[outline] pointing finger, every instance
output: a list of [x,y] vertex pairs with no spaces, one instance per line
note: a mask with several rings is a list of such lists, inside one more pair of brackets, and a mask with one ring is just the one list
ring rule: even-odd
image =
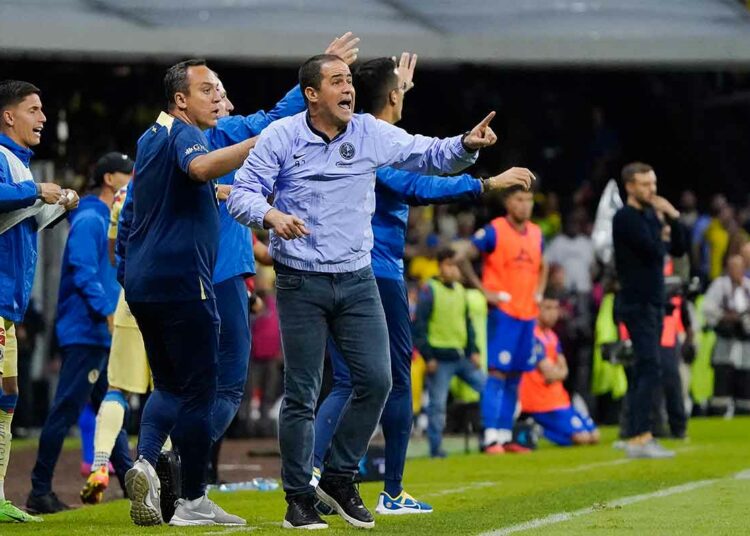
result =
[[478,126],[481,128],[485,128],[489,126],[489,124],[495,116],[497,112],[493,111],[492,111],[480,122]]

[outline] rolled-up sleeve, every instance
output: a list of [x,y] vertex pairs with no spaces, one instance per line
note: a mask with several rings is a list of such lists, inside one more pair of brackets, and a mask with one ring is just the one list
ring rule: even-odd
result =
[[412,171],[418,171],[424,174],[447,174],[458,173],[476,162],[478,151],[468,153],[462,144],[460,135],[449,138],[433,138],[420,135],[413,135],[382,120],[374,120],[376,152],[379,163],[378,167],[389,165],[401,169]]
[[233,187],[227,201],[227,208],[230,215],[244,225],[262,228],[265,215],[273,207],[267,202],[267,197],[273,193],[275,182],[278,177],[281,165],[280,153],[281,149],[278,134],[272,130],[267,130],[262,133],[254,149],[250,153],[240,169],[236,172]]

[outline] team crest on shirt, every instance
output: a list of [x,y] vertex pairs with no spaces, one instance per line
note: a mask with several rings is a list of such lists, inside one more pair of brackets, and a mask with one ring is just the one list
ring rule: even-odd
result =
[[339,151],[342,158],[346,160],[351,160],[355,156],[356,152],[354,147],[350,142],[345,142],[340,145]]
[[499,355],[499,359],[501,364],[506,365],[510,364],[511,360],[511,356],[510,352],[506,351],[502,351]]
[[91,369],[88,374],[88,380],[91,385],[95,384],[99,378],[100,373],[98,369]]

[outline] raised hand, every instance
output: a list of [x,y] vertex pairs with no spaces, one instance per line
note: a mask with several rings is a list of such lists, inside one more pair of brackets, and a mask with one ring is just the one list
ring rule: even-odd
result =
[[325,51],[326,54],[331,54],[339,56],[347,65],[352,65],[357,59],[359,50],[357,46],[361,39],[357,37],[351,32],[347,32],[343,35],[336,38],[330,43]]
[[418,57],[417,54],[411,54],[408,52],[403,52],[398,62],[395,57],[392,57],[394,63],[397,63],[397,70],[399,82],[399,88],[403,90],[405,93],[412,89],[415,85],[413,81],[414,74]]
[[487,181],[490,190],[501,190],[516,186],[520,186],[527,190],[529,190],[535,178],[529,169],[518,167],[513,167],[498,175],[489,178]]
[[680,212],[666,199],[658,195],[654,195],[651,202],[653,209],[664,214],[668,217],[673,220],[680,218]]
[[304,222],[298,217],[284,213],[276,209],[270,209],[264,218],[264,223],[274,230],[277,235],[286,240],[290,240],[303,237],[309,235],[310,231],[306,229]]
[[497,136],[489,125],[496,114],[493,110],[477,125],[463,137],[462,141],[466,148],[473,151],[488,147],[494,145],[497,140]]

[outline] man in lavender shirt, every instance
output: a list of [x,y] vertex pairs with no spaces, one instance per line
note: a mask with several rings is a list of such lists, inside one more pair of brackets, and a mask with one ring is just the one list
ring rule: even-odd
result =
[[[273,123],[261,134],[256,146],[238,172],[227,205],[230,214],[243,224],[271,229],[270,253],[275,261],[277,300],[285,359],[285,389],[279,427],[283,483],[289,505],[284,522],[285,528],[326,528],[314,507],[315,494],[355,527],[373,528],[374,519],[362,502],[354,482],[358,466],[378,421],[391,386],[387,329],[380,298],[370,265],[373,240],[371,220],[375,207],[375,170],[386,166],[432,174],[459,172],[475,162],[478,149],[495,144],[497,137],[489,126],[494,111],[465,135],[442,139],[413,135],[368,114],[353,114],[355,93],[349,68],[338,56],[320,55],[307,60],[299,70],[300,85],[309,110]],[[341,417],[317,489],[310,485],[314,436],[314,411],[320,389],[327,335],[334,337],[351,371],[353,388],[352,401]],[[266,199],[274,194],[273,207]]]

